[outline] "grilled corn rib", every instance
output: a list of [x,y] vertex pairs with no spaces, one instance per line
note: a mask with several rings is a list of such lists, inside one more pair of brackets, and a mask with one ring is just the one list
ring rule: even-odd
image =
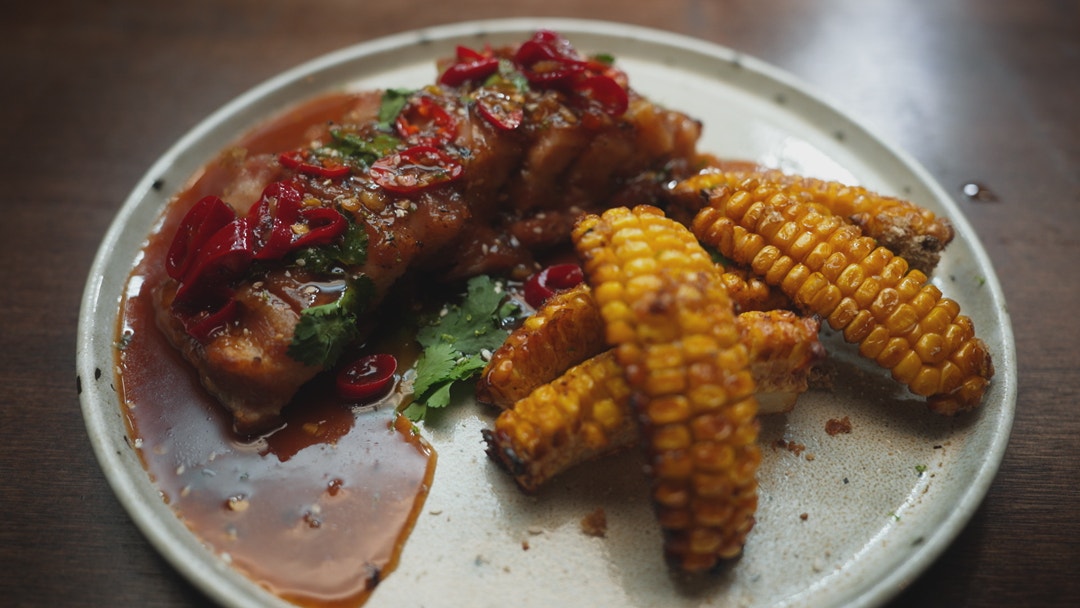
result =
[[736,312],[757,311],[765,311],[792,308],[791,300],[781,291],[769,285],[758,277],[754,276],[745,269],[733,267],[722,272],[720,278],[732,302]]
[[819,340],[820,323],[816,318],[802,317],[788,310],[745,311],[735,318],[740,341],[747,347],[750,364],[750,371],[756,386],[755,394],[759,407],[759,415],[787,412],[793,408],[797,397],[809,388],[809,380],[812,368],[826,357],[826,350]]
[[[497,417],[492,430],[484,432],[490,456],[509,471],[522,490],[532,493],[557,474],[593,458],[638,444],[638,429],[627,398],[630,391],[612,351],[608,350],[572,368],[556,379],[542,385]],[[789,410],[799,395],[807,390],[810,370],[825,354],[818,338],[819,324],[815,319],[799,316],[789,311],[750,311],[735,317],[740,340],[747,348],[761,414],[777,413]]]
[[920,270],[910,269],[904,258],[896,256],[838,216],[785,194],[781,189],[752,177],[735,188],[721,188],[712,192],[709,205],[697,214],[691,227],[698,237],[738,263],[747,264],[770,284],[778,285],[804,310],[821,316],[850,343],[858,343],[860,353],[892,372],[893,377],[916,394],[926,397],[932,410],[948,415],[978,407],[994,370],[986,345],[975,336],[973,322],[960,313],[959,304],[943,295]]
[[478,401],[506,408],[525,397],[536,387],[557,377],[569,368],[607,349],[603,334],[603,322],[586,284],[580,284],[568,290],[558,292],[510,334],[501,346],[495,350],[477,383],[476,394]]
[[[526,396],[536,387],[554,379],[569,368],[607,349],[603,333],[603,320],[587,285],[582,284],[568,290],[556,293],[518,328],[514,330],[493,354],[477,382],[476,397],[478,401],[505,409]],[[738,311],[769,310],[790,305],[790,300],[780,292],[742,270],[735,270],[722,273],[721,278]]]
[[[553,296],[518,328],[514,330],[493,354],[477,383],[476,394],[478,401],[505,409],[513,406],[540,385],[553,381],[571,367],[606,350],[603,322],[599,309],[587,285],[582,284]],[[749,348],[752,374],[758,386],[757,396],[765,414],[791,410],[798,394],[806,390],[806,377],[812,364],[825,356],[824,349],[817,338],[818,322],[812,319],[800,317],[786,310],[760,310],[752,309],[735,316],[741,341]],[[772,297],[772,291],[763,291],[761,281],[747,281],[742,274],[727,272],[720,276],[725,285],[734,285],[748,307],[766,304]]]
[[688,572],[703,571],[740,552],[753,522],[758,499],[756,473],[761,457],[757,443],[757,405],[745,347],[739,342],[732,305],[709,255],[685,227],[664,216],[658,209],[641,206],[632,210],[617,207],[579,221],[572,238],[605,323],[605,332],[630,388],[630,403],[639,424],[654,505],[665,539],[665,554],[670,563]]
[[551,477],[580,463],[634,444],[639,431],[627,404],[630,391],[612,351],[608,350],[571,368],[553,381],[540,386],[497,417],[492,430],[483,431],[490,456],[510,472],[520,487],[527,492],[534,492]]
[[775,187],[789,197],[801,202],[821,206],[829,212],[847,219],[860,227],[865,235],[874,238],[881,245],[907,260],[911,266],[929,274],[939,261],[941,251],[954,238],[954,229],[948,220],[903,199],[879,194],[862,187],[849,185],[838,182],[787,174],[777,170],[747,171],[729,171],[715,170],[703,172],[680,183],[674,191],[674,196],[692,205],[701,200],[700,193],[723,187],[737,187],[749,178]]

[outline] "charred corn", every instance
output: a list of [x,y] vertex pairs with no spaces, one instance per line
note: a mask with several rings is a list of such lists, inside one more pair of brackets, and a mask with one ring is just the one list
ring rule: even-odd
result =
[[603,322],[586,284],[581,284],[565,291],[558,292],[508,336],[503,345],[496,349],[481,375],[476,390],[478,401],[506,408],[525,397],[536,387],[554,379],[571,367],[607,349],[603,334]]
[[811,317],[802,317],[788,310],[773,310],[769,311],[748,311],[740,314],[735,318],[740,341],[747,347],[750,364],[750,371],[756,386],[755,394],[759,405],[759,415],[791,411],[798,397],[808,389],[810,376],[814,366],[826,357],[825,349],[819,340],[820,322]]
[[769,285],[758,277],[754,276],[745,269],[737,268],[732,268],[722,272],[720,278],[732,302],[736,312],[755,311],[765,311],[792,308],[791,300],[781,290]]
[[636,440],[638,431],[627,404],[630,391],[612,351],[607,351],[571,368],[554,381],[540,386],[497,417],[492,429],[483,431],[490,456],[508,470],[522,489],[531,493],[553,476],[579,463],[633,444]]
[[[536,387],[553,380],[572,366],[607,349],[599,310],[587,285],[582,284],[553,296],[508,337],[494,353],[483,371],[476,387],[476,400],[505,409],[526,396]],[[792,305],[784,293],[739,269],[721,273],[721,279],[733,300],[737,311],[770,310]]]
[[638,421],[655,510],[665,538],[665,553],[670,563],[688,572],[703,571],[740,552],[753,523],[757,502],[756,472],[761,458],[757,442],[757,408],[746,348],[739,342],[732,305],[708,254],[686,228],[651,207],[609,209],[601,216],[585,216],[574,229],[573,240],[604,321],[606,335],[631,389],[630,404]]
[[859,352],[892,372],[892,376],[916,394],[926,397],[932,410],[949,415],[979,406],[994,369],[986,345],[975,336],[972,320],[961,314],[956,302],[943,296],[921,271],[908,268],[908,263],[860,232],[859,228],[817,206],[792,198],[776,186],[751,178],[734,188],[715,189],[708,205],[695,218],[691,227],[698,237],[738,263],[745,263],[772,285],[778,285],[802,310],[822,316],[834,329],[842,331],[846,341],[859,344]]
[[685,201],[695,198],[700,201],[700,194],[723,187],[736,188],[748,178],[773,186],[796,201],[820,206],[832,214],[846,218],[861,228],[864,234],[908,261],[910,265],[929,274],[939,261],[941,251],[954,238],[954,229],[948,220],[907,200],[879,194],[862,187],[788,174],[775,170],[764,170],[755,172],[718,170],[703,172],[682,182],[676,187],[675,195]]
[[[609,350],[569,370],[562,376],[538,388],[497,417],[492,430],[484,433],[490,456],[510,472],[524,492],[534,492],[552,477],[572,467],[602,455],[638,444],[638,428],[627,398],[631,393],[613,353]],[[739,315],[735,320],[740,340],[747,347],[760,415],[788,411],[799,395],[807,390],[810,371],[825,353],[818,339],[819,323],[814,319],[801,317],[789,311],[750,311]]]
[[[582,284],[552,297],[532,316],[510,334],[502,346],[495,351],[478,380],[476,392],[478,401],[495,405],[503,409],[510,407],[537,387],[554,380],[571,367],[607,349],[600,312],[588,286]],[[741,306],[747,310],[735,317],[740,337],[750,350],[753,374],[758,384],[758,399],[767,412],[786,411],[793,407],[798,394],[805,391],[810,364],[824,356],[824,350],[817,338],[818,322],[808,318],[800,318],[786,310],[764,309],[774,303],[790,304],[790,300],[778,290],[740,271],[721,273],[721,280],[730,293],[738,294],[737,311]],[[775,351],[781,347],[789,351]]]

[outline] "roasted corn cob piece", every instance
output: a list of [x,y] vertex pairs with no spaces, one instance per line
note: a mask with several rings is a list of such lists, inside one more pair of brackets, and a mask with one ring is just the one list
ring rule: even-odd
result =
[[789,309],[793,307],[789,298],[779,289],[769,285],[758,277],[754,276],[745,269],[733,267],[724,271],[722,265],[717,266],[723,271],[720,277],[737,313],[749,311],[767,311],[781,309]]
[[[532,493],[554,476],[578,464],[638,443],[638,429],[627,398],[630,392],[612,351],[608,350],[569,370],[559,378],[541,386],[497,417],[492,430],[484,432],[489,455],[509,471],[524,491]],[[747,346],[751,373],[755,382],[760,415],[788,411],[808,386],[808,377],[813,366],[824,357],[824,350],[818,339],[819,322],[812,318],[799,316],[789,311],[749,311],[736,317],[739,339]]]
[[932,410],[948,415],[973,408],[980,403],[994,370],[986,345],[975,336],[972,321],[921,272],[910,268],[903,257],[898,257],[840,217],[786,194],[781,188],[752,177],[736,187],[713,190],[709,205],[695,217],[691,228],[698,237],[738,263],[746,264],[771,284],[780,286],[802,310],[821,316],[849,342],[859,343],[859,352],[892,372],[893,377],[918,395],[926,396]]
[[789,197],[803,203],[819,205],[833,214],[846,218],[861,228],[864,234],[877,240],[879,244],[907,260],[911,266],[929,274],[939,262],[941,250],[954,238],[954,229],[948,220],[907,200],[878,194],[865,188],[837,182],[787,174],[777,170],[744,171],[707,170],[678,184],[672,195],[686,205],[701,204],[701,194],[722,187],[735,188],[749,178],[772,185]]
[[761,415],[787,412],[793,408],[799,395],[808,390],[810,374],[814,367],[826,357],[826,350],[819,340],[820,321],[811,317],[803,317],[786,310],[749,311],[739,314],[735,320],[740,342],[746,346],[750,363],[750,371],[756,386],[755,394]]
[[608,350],[571,368],[553,381],[540,386],[497,417],[492,429],[483,433],[491,457],[508,470],[522,489],[532,493],[553,476],[575,465],[635,443],[638,435],[638,429],[627,404],[630,391],[612,351]]
[[[476,397],[479,402],[491,404],[504,409],[510,407],[538,386],[553,380],[569,368],[607,349],[603,331],[603,321],[587,285],[582,284],[553,296],[508,337],[493,354],[477,382]],[[741,270],[721,273],[721,279],[735,303],[736,310],[770,310],[792,305],[783,293]]]
[[506,408],[528,395],[534,388],[556,378],[569,368],[607,349],[603,334],[603,322],[587,286],[580,284],[569,290],[558,292],[510,334],[501,346],[495,350],[477,382],[476,393],[478,401]]
[[606,339],[614,346],[616,358],[631,389],[630,402],[639,424],[654,505],[665,539],[665,554],[671,564],[691,573],[710,569],[721,559],[738,555],[753,524],[757,501],[756,471],[761,457],[757,442],[757,404],[746,349],[739,341],[732,306],[709,255],[687,229],[652,207],[610,208],[601,216],[584,216],[571,235],[605,323]]
[[[477,382],[476,400],[505,409],[511,407],[540,385],[553,381],[571,367],[606,350],[603,322],[588,285],[582,284],[552,297],[519,327],[513,331],[493,354]],[[790,305],[790,300],[775,288],[767,288],[762,281],[739,272],[724,272],[720,278],[727,288],[739,294],[748,310],[737,315],[736,322],[742,342],[750,349],[752,369],[758,388],[757,395],[764,414],[790,410],[798,394],[806,390],[806,377],[810,364],[824,357],[824,349],[817,339],[818,322],[808,318],[801,318],[786,310],[757,310],[776,300],[775,294],[782,296],[782,302]]]

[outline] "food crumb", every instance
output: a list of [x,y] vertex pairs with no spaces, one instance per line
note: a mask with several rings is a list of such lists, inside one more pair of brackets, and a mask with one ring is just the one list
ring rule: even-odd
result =
[[775,441],[773,448],[785,449],[799,457],[806,448],[806,445],[793,441],[788,441],[782,438]]
[[598,508],[581,519],[580,525],[583,532],[587,535],[597,537],[604,537],[606,533],[607,522],[606,521],[606,514],[603,508]]
[[844,434],[849,434],[852,430],[852,425],[849,416],[845,416],[841,419],[831,419],[827,421],[825,427],[826,433],[832,436],[843,433]]
[[250,504],[246,497],[243,495],[234,495],[236,496],[231,496],[227,499],[226,504],[227,509],[236,512],[243,512],[247,510]]

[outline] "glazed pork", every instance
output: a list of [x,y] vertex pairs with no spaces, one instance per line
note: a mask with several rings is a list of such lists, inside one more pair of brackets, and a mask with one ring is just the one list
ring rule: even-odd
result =
[[167,280],[154,291],[158,324],[196,369],[204,386],[232,413],[237,432],[254,434],[273,428],[297,390],[322,370],[333,367],[345,349],[361,340],[381,300],[405,275],[422,273],[448,282],[484,273],[521,277],[536,269],[535,256],[568,242],[574,222],[584,213],[657,194],[666,182],[691,175],[701,124],[687,116],[658,107],[629,88],[626,77],[608,61],[583,56],[556,33],[542,31],[516,47],[476,50],[460,47],[455,56],[441,63],[438,82],[418,90],[356,94],[339,120],[309,126],[307,146],[278,153],[243,156],[218,194],[197,200],[179,223],[166,259]]

